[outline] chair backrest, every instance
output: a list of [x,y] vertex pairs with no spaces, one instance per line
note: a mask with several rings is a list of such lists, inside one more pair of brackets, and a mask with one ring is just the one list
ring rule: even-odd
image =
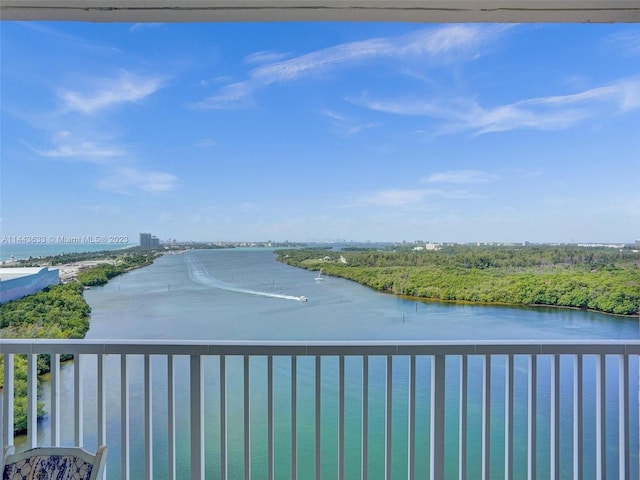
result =
[[96,480],[101,479],[105,464],[107,450],[107,446],[100,446],[95,455],[76,447],[39,447],[15,454],[12,446],[5,447],[1,465],[2,480],[40,480],[44,479],[69,480]]

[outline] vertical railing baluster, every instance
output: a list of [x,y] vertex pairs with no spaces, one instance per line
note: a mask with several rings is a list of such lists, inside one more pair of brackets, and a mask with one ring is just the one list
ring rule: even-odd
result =
[[84,419],[83,410],[83,397],[84,399],[83,390],[82,367],[83,360],[81,354],[74,354],[74,410],[75,416],[74,427],[74,441],[76,446],[82,447],[84,444],[84,427],[83,423]]
[[129,443],[130,439],[129,430],[130,426],[129,417],[130,414],[129,407],[130,400],[129,395],[128,364],[126,354],[121,354],[121,409],[121,476],[122,480],[128,480],[130,477],[130,447]]
[[244,476],[245,480],[250,480],[251,472],[251,450],[250,427],[250,392],[249,363],[249,355],[244,355],[243,359],[244,379],[243,377],[244,385],[244,392],[243,390],[244,397],[243,401],[244,411],[244,420],[243,424],[244,430]]
[[175,381],[174,358],[173,354],[167,354],[167,415],[168,443],[167,447],[168,461],[168,476],[169,480],[176,480],[176,411],[175,388]]
[[605,412],[606,406],[606,357],[603,353],[596,356],[596,449],[596,479],[601,480],[606,479],[606,416]]
[[629,355],[626,353],[618,357],[618,393],[619,403],[618,407],[619,419],[618,425],[619,433],[619,479],[630,480],[630,431],[629,392]]
[[513,446],[514,440],[514,355],[507,355],[505,367],[505,441],[505,479],[512,480],[514,475],[514,450]]
[[368,354],[363,354],[362,393],[362,457],[361,464],[362,480],[368,480],[368,414],[369,392],[368,386],[369,382]]
[[583,366],[583,354],[576,354],[574,358],[574,375],[573,398],[574,403],[573,434],[573,476],[574,480],[580,480],[584,478],[583,471],[583,391],[584,387]]
[[551,480],[559,480],[560,462],[560,370],[560,357],[555,354],[551,356],[550,383],[550,475]]
[[393,374],[393,370],[392,355],[387,355],[386,374],[386,384],[385,417],[386,421],[385,430],[386,434],[385,443],[385,480],[391,480],[392,466],[392,396]]
[[[536,479],[538,444],[545,452],[550,448],[549,471],[543,474],[557,480],[563,471],[571,469],[574,480],[589,476],[603,480],[618,470],[617,478],[628,480],[636,477],[635,437],[637,409],[629,371],[636,371],[636,341],[621,349],[616,342],[580,345],[552,343],[526,346],[521,352],[516,345],[496,346],[481,343],[480,354],[466,343],[460,351],[471,352],[483,361],[482,398],[482,479],[491,475],[492,373],[503,367],[501,362],[492,369],[492,356],[505,357],[504,478],[508,480],[521,473],[513,458],[520,456],[517,449],[519,410],[513,407],[518,398],[516,368],[520,357],[528,359],[528,430],[527,477]],[[369,356],[386,357],[384,384],[384,470],[374,472],[388,480],[393,477],[394,375],[395,354],[366,344],[360,351],[352,346],[336,353],[338,359],[337,478],[344,480],[350,461],[345,429],[347,394],[346,354],[362,356],[362,424],[361,477],[367,480],[369,457]],[[445,419],[449,409],[445,403],[448,391],[446,385],[448,355],[440,354],[439,346],[420,345],[409,355],[407,395],[407,478],[414,479],[418,466],[416,460],[420,446],[416,445],[417,387],[417,355],[431,355],[430,479],[442,479],[445,472],[455,476],[456,465],[444,465],[445,453],[454,453],[445,447]],[[143,384],[131,387],[130,356],[120,353],[120,407],[121,441],[108,440],[120,447],[121,472],[111,472],[124,480],[130,479],[130,459],[139,450],[130,440],[130,389],[143,390],[145,459],[133,457],[144,465],[146,479],[154,478],[153,419],[154,355],[162,350],[141,345],[109,343],[110,352],[129,352],[144,361]],[[15,354],[27,362],[27,448],[37,446],[37,372],[38,352],[47,351],[47,342],[17,343],[3,340],[0,344],[16,354],[2,353],[5,365],[3,389],[1,445],[14,444]],[[85,345],[68,347],[75,358],[72,375],[74,412],[69,423],[74,443],[83,444],[83,396],[92,389],[82,385],[89,376],[86,354],[96,355],[96,408],[98,444],[107,444],[107,391],[110,362],[103,346],[92,351]],[[204,359],[190,352],[191,479],[203,480],[206,466],[205,444]],[[469,355],[456,353],[460,359],[460,383],[458,411],[458,479],[467,477],[469,438]],[[266,349],[267,379],[267,456],[268,480],[276,478],[276,403],[274,355],[288,355],[286,348],[280,345],[274,350]],[[326,398],[321,354],[315,354],[315,365],[315,479],[330,473],[323,471],[323,408]],[[244,356],[244,479],[252,478],[252,422],[251,355],[230,350],[233,355]],[[176,411],[174,354],[167,354],[169,480],[176,479]],[[51,354],[51,445],[61,444],[61,404],[62,396],[60,354]],[[227,442],[226,356],[220,354],[220,478],[228,478]],[[291,478],[295,480],[297,473],[297,355],[291,355]],[[546,417],[547,400],[544,396],[544,427],[549,420],[549,436],[538,440],[538,382],[546,388],[549,380],[549,413]],[[595,451],[585,455],[590,420],[595,428]],[[584,364],[585,354],[589,373],[592,367],[591,358],[595,358],[595,388],[588,380]],[[612,400],[607,398],[607,375],[618,375],[608,383],[618,383]],[[539,379],[537,372],[540,346],[544,349],[544,371]],[[571,451],[571,459],[561,456],[561,439]],[[607,438],[607,429],[617,429],[617,440]],[[572,419],[562,419],[560,413],[571,408]],[[595,421],[585,410],[586,404],[595,409]],[[314,374],[304,366],[305,379]],[[564,374],[573,376],[565,385]],[[548,371],[545,364],[547,356],[550,360]]]
[[153,429],[152,420],[153,416],[152,405],[152,386],[151,363],[151,358],[149,354],[145,354],[144,357],[144,396],[145,402],[144,406],[145,432],[145,478],[148,480],[153,480]]
[[220,467],[221,479],[227,479],[227,424],[227,409],[226,386],[226,356],[221,354],[219,358],[220,398]]
[[291,417],[291,476],[292,480],[297,480],[297,356],[292,354],[291,359],[291,410],[292,408]]
[[527,475],[528,480],[535,480],[537,473],[537,354],[530,354],[529,359],[528,386],[528,423],[527,428],[528,432]]
[[273,356],[268,354],[267,361],[267,410],[268,420],[267,424],[268,446],[267,456],[268,468],[268,480],[273,480],[274,476],[274,438],[273,415],[274,404],[273,401]]
[[408,464],[409,479],[412,480],[415,478],[415,465],[416,443],[416,355],[410,355],[410,384],[409,401],[408,430],[409,434],[408,443]]
[[461,356],[460,367],[460,394],[459,417],[459,464],[458,468],[460,480],[466,480],[467,472],[467,419],[468,389],[467,385],[468,369],[468,356],[464,354]]
[[431,426],[430,453],[430,476],[431,480],[438,480],[444,478],[444,456],[445,434],[445,361],[446,359],[444,355],[439,354],[432,357],[431,388],[431,417],[430,422]]
[[51,445],[55,447],[60,446],[60,416],[61,412],[60,407],[60,354],[52,354],[50,357],[50,369],[51,373],[50,382],[51,395],[50,400],[51,403],[50,408],[51,441]]
[[201,355],[190,355],[190,403],[191,449],[190,453],[191,457],[191,480],[203,480],[205,476],[204,439],[204,418],[203,414],[204,402],[204,375]]
[[345,375],[345,359],[344,355],[339,355],[339,418],[338,433],[339,437],[338,440],[339,444],[338,457],[338,474],[339,480],[344,480],[345,452]]
[[[104,354],[101,353],[96,355],[97,371],[97,436],[97,442],[98,446],[107,445],[106,432],[106,399],[105,376],[105,364],[106,360]],[[106,465],[103,474],[103,479],[107,479],[106,472]],[[59,355],[58,357],[57,363],[59,369]]]
[[14,354],[8,354],[4,353],[4,372],[3,395],[3,445],[8,446],[14,444],[14,366],[15,362],[14,358]]
[[37,445],[37,355],[33,354],[28,354],[27,357],[27,437],[27,444],[28,448],[35,448]]
[[315,476],[316,480],[320,480],[321,476],[321,356],[316,354],[315,361]]
[[483,480],[489,480],[491,477],[490,473],[491,467],[490,463],[491,455],[490,447],[491,427],[490,429],[491,421],[491,354],[486,354],[483,358],[483,369],[482,424],[482,476]]

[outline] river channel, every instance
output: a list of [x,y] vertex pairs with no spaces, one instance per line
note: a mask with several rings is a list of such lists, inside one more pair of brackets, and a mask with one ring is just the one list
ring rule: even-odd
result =
[[[84,292],[93,312],[87,339],[242,340],[481,340],[639,339],[638,320],[570,309],[479,306],[417,301],[381,293],[346,280],[328,277],[315,281],[316,273],[287,266],[276,261],[274,251],[266,249],[227,249],[219,250],[194,250],[183,254],[162,256],[152,265],[115,278],[105,286]],[[361,393],[360,358],[346,363],[347,394],[347,478],[360,478],[359,452],[361,421],[358,411]],[[401,358],[394,366],[394,419],[394,479],[406,478],[406,401],[406,366]],[[290,436],[289,371],[287,359],[275,359],[276,439]],[[376,419],[384,415],[384,395],[372,393],[370,411],[371,459],[369,467],[370,478],[383,478],[383,446],[384,426]],[[323,468],[323,478],[334,478],[336,463],[336,403],[329,395],[323,405],[323,455],[328,459]],[[131,360],[131,441],[134,449],[142,446],[142,359]],[[313,365],[302,358],[299,368],[299,431],[313,427]],[[119,364],[107,364],[107,411],[115,414],[108,419],[107,438],[119,444]],[[228,426],[242,421],[242,375],[233,375],[234,369],[242,370],[241,359],[228,359]],[[156,431],[166,430],[166,359],[154,359],[153,370],[159,374],[153,385]],[[252,416],[265,416],[263,380],[264,365],[257,359],[252,362]],[[252,452],[253,478],[266,480],[264,436],[267,432],[259,427],[252,430]],[[242,478],[242,430],[239,434],[229,432],[229,478]],[[313,440],[300,433],[298,478],[313,478]],[[185,468],[188,448],[188,406],[178,411],[178,468]],[[455,477],[457,419],[454,414],[445,420],[452,439],[447,448],[447,477]],[[166,479],[166,440],[159,434],[154,443],[156,459],[154,478]],[[371,392],[384,392],[384,359],[371,359],[370,384]],[[86,363],[85,412],[91,412],[95,404],[94,369],[90,359]],[[288,478],[290,444],[276,452],[276,478]],[[418,364],[418,403],[427,401],[428,367],[427,360]],[[492,472],[500,479],[503,473],[500,460],[503,438],[497,421]],[[73,363],[62,368],[62,403],[71,402]],[[330,392],[338,388],[334,365],[329,361],[323,363],[323,388]],[[109,451],[108,478],[120,479],[118,447]],[[85,417],[85,433],[87,448],[95,444],[95,422],[88,413]],[[479,450],[469,448],[470,478],[479,478]],[[187,380],[178,376],[177,405],[188,405]],[[571,405],[569,401],[561,401],[563,417],[561,427],[570,432]],[[548,478],[548,457],[543,448],[539,458],[539,478]],[[525,453],[516,450],[516,478],[524,478]],[[637,475],[638,431],[632,431],[633,475]],[[571,474],[570,446],[563,447],[562,472]],[[526,401],[526,382],[516,379],[516,400]],[[427,474],[427,454],[418,452],[416,471]],[[40,420],[40,443],[48,443],[48,417]],[[206,468],[212,478],[217,478],[218,460],[213,455]],[[132,478],[141,478],[140,460],[132,461]],[[637,406],[638,374],[632,376],[632,394]],[[447,386],[447,402],[456,402],[456,387]],[[470,405],[479,398],[471,375]],[[206,423],[213,433],[220,419],[214,414]],[[217,386],[206,387],[206,398],[217,398]],[[217,372],[217,359],[211,358],[204,370]],[[543,377],[539,389],[540,399],[549,394]],[[617,388],[612,384],[607,396],[615,405]],[[63,443],[72,441],[71,428],[62,431]],[[479,425],[470,422],[470,438],[478,434]],[[48,386],[42,382],[42,400],[48,403]],[[418,441],[426,444],[428,431],[418,431]],[[211,432],[211,448],[214,452],[220,440]],[[571,374],[568,368],[561,385],[570,385]],[[525,365],[516,360],[516,370],[524,375]],[[426,413],[417,412],[418,420],[426,426]],[[538,435],[543,438],[546,426],[542,418]],[[542,400],[539,416],[549,415]],[[595,472],[588,470],[584,478],[595,478]],[[585,389],[594,389],[593,382],[585,381]],[[584,412],[593,411],[587,400]],[[521,434],[527,426],[520,424],[517,431]],[[638,425],[637,414],[633,414],[633,425]],[[637,373],[636,360],[630,367]],[[543,361],[538,371],[546,372]],[[498,360],[493,368],[503,368]],[[592,441],[586,439],[587,452]],[[499,379],[493,387],[500,389]],[[496,414],[500,412],[499,398]]]

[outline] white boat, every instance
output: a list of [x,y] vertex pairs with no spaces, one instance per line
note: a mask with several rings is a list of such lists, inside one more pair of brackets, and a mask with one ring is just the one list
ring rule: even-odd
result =
[[308,301],[307,297],[303,296],[299,296],[301,297],[298,297],[298,300],[302,302],[306,302]]
[[321,268],[317,277],[315,277],[316,282],[317,281],[321,281],[323,280],[322,275],[322,268]]

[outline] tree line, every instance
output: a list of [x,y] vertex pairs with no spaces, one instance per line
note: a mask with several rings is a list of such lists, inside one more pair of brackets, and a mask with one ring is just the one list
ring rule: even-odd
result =
[[[144,266],[153,262],[156,254],[147,252],[122,255],[114,259],[115,263],[101,264],[80,273],[75,280],[65,284],[51,286],[32,295],[8,302],[0,305],[0,338],[7,339],[15,338],[78,339],[84,338],[89,329],[91,309],[83,295],[84,287],[92,285],[102,285],[115,276],[135,268]],[[19,434],[26,432],[27,426],[27,358],[23,355],[14,355],[14,433]],[[38,375],[50,372],[50,355],[39,355],[37,359]],[[0,386],[4,378],[4,358],[0,355]],[[39,418],[45,414],[44,405],[38,401],[37,413]],[[62,361],[73,359],[72,355],[61,356]],[[93,258],[83,257],[82,260],[95,259],[95,253]]]
[[379,290],[395,294],[435,300],[524,305],[543,305],[589,309],[611,314],[636,315],[640,312],[640,254],[629,250],[564,246],[502,247],[495,246],[476,247],[456,245],[436,251],[414,251],[406,248],[393,251],[377,250],[360,251],[308,250],[278,250],[278,259],[287,264],[313,270],[323,269],[323,273],[348,279]]

